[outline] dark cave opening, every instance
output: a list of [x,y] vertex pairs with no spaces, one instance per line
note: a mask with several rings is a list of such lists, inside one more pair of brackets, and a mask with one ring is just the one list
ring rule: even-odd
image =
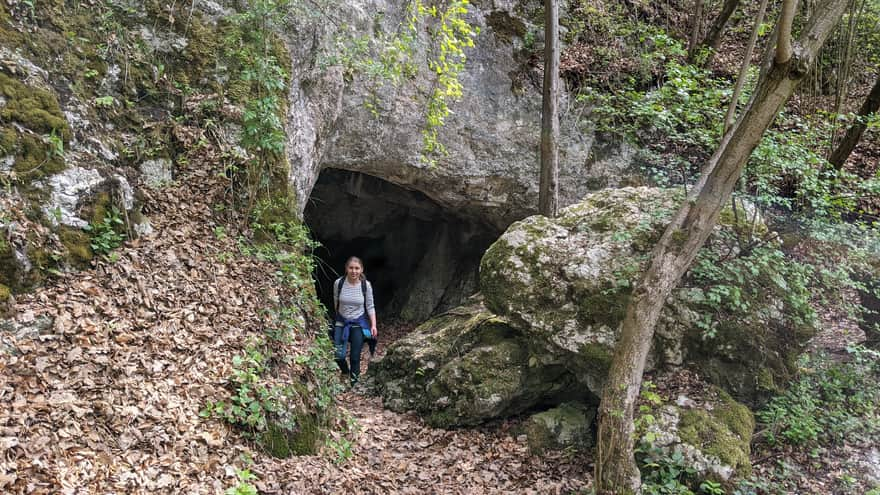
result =
[[344,262],[351,256],[357,256],[364,261],[366,275],[373,286],[380,320],[397,317],[410,321],[419,321],[456,306],[478,290],[478,271],[480,259],[488,246],[501,234],[498,230],[477,219],[462,217],[433,201],[421,192],[406,189],[379,178],[360,173],[336,169],[324,169],[314,187],[304,213],[306,223],[321,246],[315,253],[319,261],[314,276],[319,299],[332,311],[332,282],[342,274]]

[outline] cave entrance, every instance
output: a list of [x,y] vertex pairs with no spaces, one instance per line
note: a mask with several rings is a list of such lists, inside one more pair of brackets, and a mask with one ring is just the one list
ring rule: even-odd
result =
[[332,282],[342,274],[345,260],[352,255],[363,259],[367,276],[373,286],[380,318],[398,317],[410,321],[422,321],[432,315],[454,307],[478,290],[478,270],[480,259],[487,248],[501,234],[496,229],[476,219],[463,218],[437,204],[421,192],[408,190],[384,180],[366,174],[336,169],[324,169],[318,178],[304,213],[304,218],[314,237],[322,246],[315,252],[319,262],[314,275],[319,298],[329,310],[333,306]]

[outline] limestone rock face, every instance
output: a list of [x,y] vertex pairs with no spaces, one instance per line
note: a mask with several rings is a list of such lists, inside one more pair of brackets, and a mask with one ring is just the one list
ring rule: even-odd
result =
[[[426,88],[432,88],[434,76],[422,59],[415,73],[400,86],[384,85],[374,91],[369,82],[357,74],[349,74],[350,83],[342,71],[311,69],[301,61],[308,59],[310,40],[290,40],[290,46],[305,56],[294,55],[294,87],[291,95],[288,150],[292,165],[291,180],[297,187],[301,209],[304,205],[321,169],[336,168],[369,174],[408,189],[421,191],[438,203],[458,213],[489,222],[500,229],[536,210],[541,116],[540,75],[534,77],[522,39],[528,30],[541,31],[541,27],[523,16],[520,2],[475,2],[466,20],[480,29],[475,48],[467,51],[468,59],[460,79],[463,89],[462,100],[450,104],[451,111],[438,135],[449,154],[437,157],[436,166],[422,161],[422,132],[425,126]],[[619,172],[631,159],[631,153],[605,153],[599,165],[590,155],[595,135],[578,121],[581,114],[572,96],[561,94],[560,179],[560,198],[563,205],[577,201],[593,184],[612,185],[619,179]],[[377,28],[393,32],[398,22],[405,19],[404,4],[379,0],[367,1],[348,0],[338,11],[359,34],[379,35]],[[431,42],[421,39],[417,49],[422,50]],[[382,12],[381,21],[376,20],[374,12]]]

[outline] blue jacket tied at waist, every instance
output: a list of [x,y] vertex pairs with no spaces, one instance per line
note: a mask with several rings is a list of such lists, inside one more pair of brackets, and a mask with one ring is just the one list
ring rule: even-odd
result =
[[[334,326],[334,343],[337,355],[337,359],[345,359],[345,345],[349,340],[351,327],[356,325],[363,329],[369,330],[371,327],[365,313],[353,320],[347,320],[338,315],[336,316]],[[341,331],[338,330],[341,326]]]

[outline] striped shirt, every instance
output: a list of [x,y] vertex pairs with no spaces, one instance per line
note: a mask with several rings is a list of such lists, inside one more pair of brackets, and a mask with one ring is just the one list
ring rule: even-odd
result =
[[[350,284],[344,276],[341,280],[337,280],[334,284],[334,307],[338,307],[338,312],[341,317],[350,320],[354,320],[364,314],[364,295],[362,290],[360,281],[353,285]],[[367,314],[371,315],[375,315],[375,311],[372,286],[367,280],[366,301]],[[338,283],[343,283],[343,287],[340,294]]]

